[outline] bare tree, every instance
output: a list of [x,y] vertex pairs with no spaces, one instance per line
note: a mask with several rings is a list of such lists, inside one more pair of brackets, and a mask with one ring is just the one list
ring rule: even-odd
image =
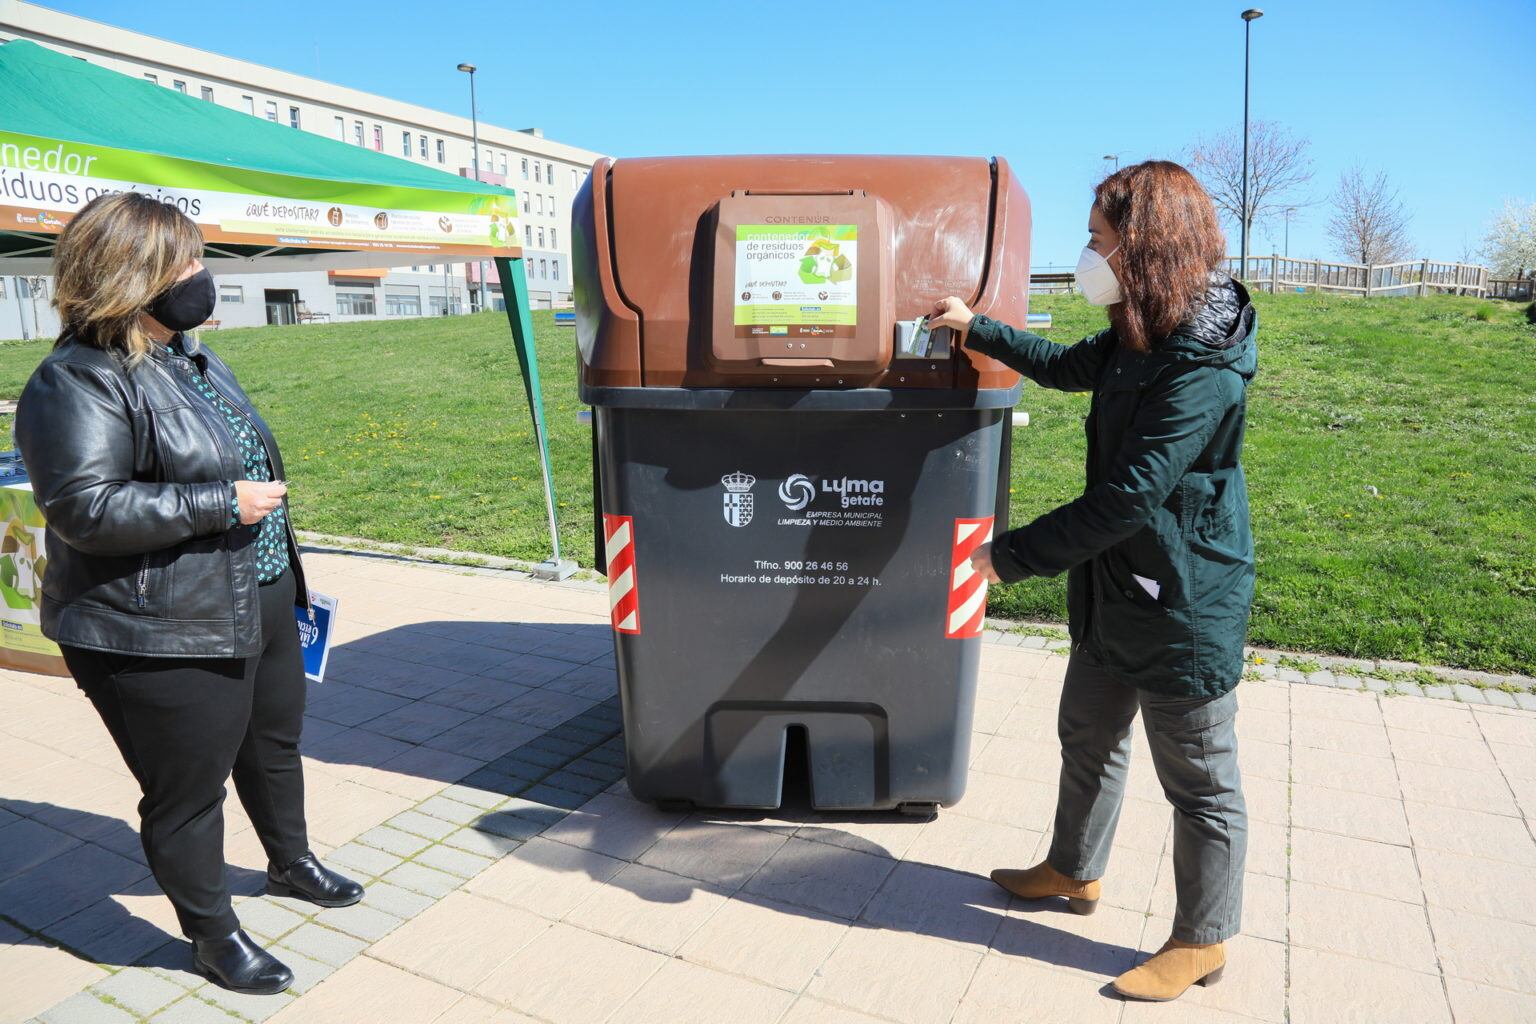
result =
[[1409,217],[1400,200],[1398,191],[1390,182],[1384,171],[1369,177],[1362,167],[1356,164],[1341,174],[1339,185],[1330,199],[1333,211],[1326,227],[1326,233],[1346,259],[1363,264],[1391,263],[1409,258],[1412,246],[1407,233]]
[[1506,200],[1504,207],[1491,223],[1483,244],[1483,253],[1495,272],[1503,276],[1516,277],[1536,267],[1536,204]]
[[[1308,205],[1300,194],[1313,175],[1308,140],[1297,137],[1276,122],[1261,121],[1250,123],[1249,138],[1247,225],[1249,237],[1253,237],[1254,225],[1280,213],[1286,208]],[[1242,134],[1240,128],[1197,140],[1187,156],[1188,163],[1225,216],[1241,226],[1243,218],[1243,155]]]

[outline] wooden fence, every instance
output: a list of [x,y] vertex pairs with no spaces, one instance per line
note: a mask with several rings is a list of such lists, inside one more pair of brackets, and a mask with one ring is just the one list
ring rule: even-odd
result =
[[[1265,256],[1248,256],[1245,272],[1239,273],[1241,258],[1235,256],[1225,259],[1225,270],[1261,291],[1318,290],[1348,292],[1371,296],[1421,296],[1437,292],[1525,301],[1533,298],[1533,280],[1494,280],[1488,268],[1478,265],[1422,260],[1370,265],[1289,258],[1273,254]],[[1032,293],[1075,292],[1074,274],[1054,272],[1030,275]]]
[[1492,279],[1488,281],[1487,297],[1515,301],[1530,301],[1536,298],[1536,275],[1526,275],[1517,278],[1507,279]]
[[1249,255],[1244,273],[1239,274],[1240,257],[1230,257],[1225,261],[1228,272],[1245,280],[1250,286],[1271,292],[1296,289],[1324,290],[1359,293],[1368,297],[1378,295],[1425,295],[1440,291],[1463,295],[1486,296],[1491,272],[1486,267],[1452,262],[1439,262],[1427,259],[1372,265],[1286,258],[1278,255],[1260,256]]

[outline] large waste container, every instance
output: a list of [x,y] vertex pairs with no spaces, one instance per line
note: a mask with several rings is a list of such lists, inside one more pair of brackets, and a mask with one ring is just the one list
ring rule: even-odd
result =
[[1000,364],[959,348],[945,331],[923,338],[911,323],[943,295],[961,295],[979,312],[1022,324],[1027,313],[1030,217],[1027,196],[1002,159],[801,156],[600,160],[574,203],[575,290],[582,398],[593,407],[596,559],[608,578],[631,791],[639,798],[670,805],[771,809],[782,803],[786,750],[808,751],[811,803],[821,809],[899,809],[922,814],[959,800],[965,787],[986,589],[968,565],[970,552],[1005,527],[1011,410],[1019,378]]

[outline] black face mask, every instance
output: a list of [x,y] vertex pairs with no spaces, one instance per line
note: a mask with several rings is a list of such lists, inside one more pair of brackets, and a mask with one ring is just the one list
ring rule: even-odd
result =
[[214,309],[216,301],[216,291],[212,275],[204,268],[195,274],[173,285],[147,305],[146,311],[156,320],[169,329],[180,332],[194,329],[207,321]]

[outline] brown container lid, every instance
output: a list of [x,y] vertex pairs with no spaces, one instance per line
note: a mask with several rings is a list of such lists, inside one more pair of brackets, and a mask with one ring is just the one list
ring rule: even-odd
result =
[[[976,312],[1021,325],[1027,314],[1030,216],[1028,198],[1003,159],[871,156],[735,156],[599,160],[573,207],[576,306],[584,385],[591,387],[752,387],[1010,389],[1019,378],[1000,364],[967,351],[922,360],[902,359],[893,349],[897,321],[921,317],[943,296],[960,295]],[[773,246],[768,225],[797,225],[777,247],[787,262],[748,265],[750,245]]]

